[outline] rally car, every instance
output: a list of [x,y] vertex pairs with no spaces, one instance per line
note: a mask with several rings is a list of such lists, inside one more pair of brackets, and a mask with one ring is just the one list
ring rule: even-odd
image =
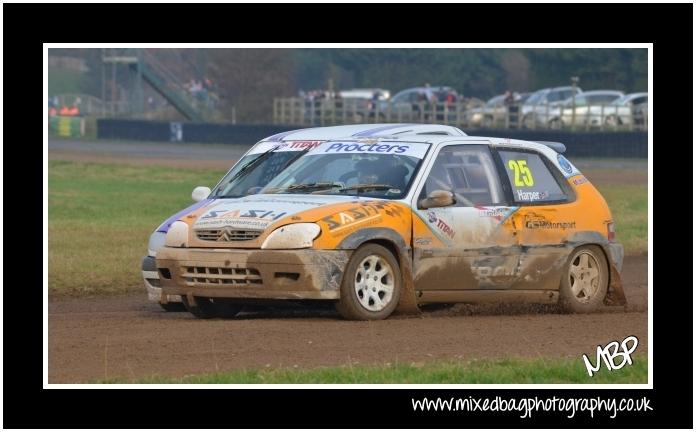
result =
[[166,311],[184,311],[184,306],[179,295],[167,295],[162,293],[160,280],[155,263],[156,252],[165,244],[165,237],[172,223],[185,215],[202,207],[211,205],[217,199],[237,198],[256,193],[295,159],[313,147],[328,139],[349,136],[357,138],[367,138],[388,134],[392,135],[409,134],[437,134],[451,136],[466,136],[464,132],[455,127],[442,125],[406,124],[367,124],[311,128],[284,132],[263,139],[250,148],[219,182],[212,191],[207,187],[200,186],[195,188],[192,194],[194,204],[170,217],[156,228],[150,237],[148,245],[148,255],[143,258],[141,266],[143,279],[149,300],[156,302]]
[[620,277],[624,248],[615,241],[614,221],[605,200],[583,174],[561,154],[566,148],[560,143],[542,143],[498,138],[414,134],[376,137],[355,136],[321,142],[272,179],[258,194],[232,200],[218,199],[180,216],[171,225],[155,261],[165,295],[180,295],[190,311],[199,318],[235,316],[246,303],[262,300],[321,300],[334,303],[339,313],[347,319],[368,320],[388,318],[395,310],[413,312],[426,303],[485,302],[509,302],[560,303],[570,312],[591,312],[603,304],[625,304]]

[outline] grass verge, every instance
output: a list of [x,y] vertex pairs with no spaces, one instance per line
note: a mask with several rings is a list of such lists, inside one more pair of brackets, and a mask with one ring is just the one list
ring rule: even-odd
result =
[[349,365],[309,369],[284,368],[278,369],[248,369],[212,374],[187,376],[182,378],[169,378],[154,376],[131,380],[117,378],[100,381],[98,383],[181,384],[362,384],[368,383],[383,384],[504,384],[512,383],[527,384],[573,383],[578,384],[634,384],[647,383],[648,360],[646,355],[642,354],[633,357],[633,365],[626,364],[622,369],[610,371],[603,366],[593,377],[589,376],[582,358],[564,359],[527,359],[440,361],[419,364],[411,363],[402,363],[379,365]]

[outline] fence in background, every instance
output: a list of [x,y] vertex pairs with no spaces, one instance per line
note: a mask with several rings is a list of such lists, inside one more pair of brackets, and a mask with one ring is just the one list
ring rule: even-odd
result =
[[[102,139],[203,143],[253,144],[264,138],[278,133],[297,128],[296,126],[282,125],[274,125],[202,123],[191,123],[114,119],[98,119],[97,124],[97,138]],[[489,136],[515,139],[553,141],[565,143],[567,150],[566,155],[584,157],[618,157],[647,158],[648,137],[646,132],[582,132],[527,130],[510,130],[480,129],[474,130],[464,129],[470,136]]]
[[621,106],[605,105],[577,106],[574,108],[545,105],[516,105],[489,107],[475,103],[471,100],[453,103],[401,103],[373,102],[362,99],[331,99],[309,100],[301,98],[274,98],[273,124],[315,126],[363,123],[431,123],[446,124],[464,128],[555,130],[615,132],[620,131],[646,131],[648,122],[647,106],[636,109]]

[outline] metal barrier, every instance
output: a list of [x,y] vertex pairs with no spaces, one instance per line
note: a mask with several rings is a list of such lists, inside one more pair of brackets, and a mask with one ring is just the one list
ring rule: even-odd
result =
[[[249,124],[197,123],[114,119],[98,119],[97,124],[97,138],[102,139],[111,139],[145,141],[160,141],[202,143],[252,144],[265,137],[297,128],[297,126],[285,125]],[[482,129],[463,128],[468,135],[488,136],[537,141],[555,141],[564,143],[567,148],[566,155],[574,157],[614,157],[647,158],[648,137],[646,132],[603,132],[561,131]]]
[[428,123],[446,124],[464,128],[477,128],[586,131],[647,131],[648,118],[647,111],[635,110],[628,107],[607,105],[578,106],[574,108],[549,105],[515,105],[488,107],[468,101],[453,103],[409,103],[393,104],[375,103],[362,99],[328,99],[312,100],[300,98],[275,98],[273,106],[273,124],[309,126],[319,126],[343,124],[397,122]]

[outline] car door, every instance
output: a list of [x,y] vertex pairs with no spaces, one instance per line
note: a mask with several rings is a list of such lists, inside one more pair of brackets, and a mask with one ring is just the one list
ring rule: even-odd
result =
[[566,242],[577,230],[577,207],[571,203],[576,199],[574,193],[563,176],[553,164],[549,162],[545,155],[529,149],[513,148],[497,148],[497,152],[506,172],[504,180],[512,194],[513,205],[518,209],[508,218],[516,230],[516,236],[520,249],[520,259],[516,281],[509,287],[513,289],[542,290],[558,290],[561,272],[568,253]]
[[[509,206],[499,177],[500,169],[487,140],[467,143],[448,143],[440,148],[431,160],[429,168],[422,178],[413,205],[415,215],[413,225],[414,283],[417,291],[442,291],[444,295],[455,290],[506,289],[512,284],[518,263],[519,251],[514,229],[507,218],[515,209]],[[436,206],[428,198],[436,191],[447,191],[452,193],[455,202],[450,205]]]

